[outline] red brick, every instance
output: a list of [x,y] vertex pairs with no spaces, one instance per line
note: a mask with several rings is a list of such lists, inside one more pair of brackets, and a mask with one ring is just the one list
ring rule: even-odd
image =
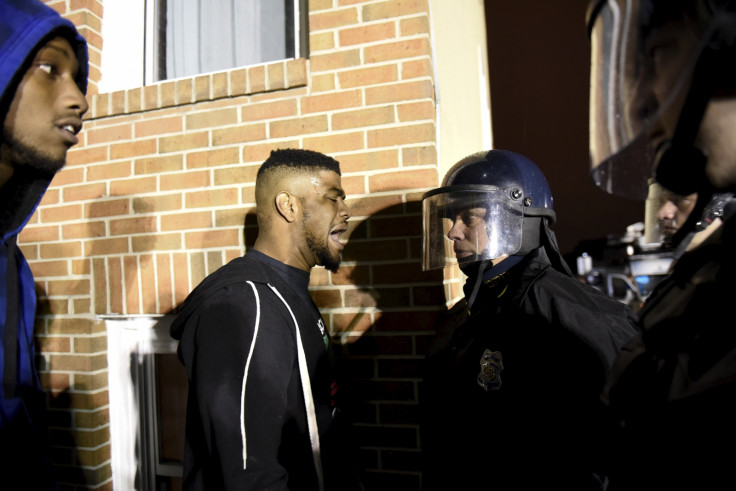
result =
[[243,162],[256,162],[260,166],[268,157],[271,151],[280,148],[299,148],[299,140],[288,140],[290,141],[271,142],[259,144],[249,144],[244,146],[242,158]]
[[160,233],[155,235],[150,235],[136,236],[131,238],[132,248],[132,252],[140,253],[141,252],[166,251],[181,249],[181,235],[177,233],[171,234],[164,234]]
[[269,133],[272,138],[280,138],[311,133],[315,133],[327,131],[328,127],[328,123],[327,116],[321,115],[319,116],[307,117],[282,121],[273,122],[269,124]]
[[136,256],[125,256],[123,259],[123,264],[125,276],[125,289],[126,313],[131,314],[142,313],[140,299],[140,294],[139,290],[140,286],[138,275],[139,271],[138,261]]
[[156,305],[156,297],[157,295],[156,286],[155,267],[154,256],[150,254],[144,254],[139,256],[140,265],[139,267],[141,294],[143,301],[141,308],[142,313],[154,313],[158,312]]
[[304,148],[327,153],[359,150],[364,148],[364,136],[361,132],[352,133],[334,134],[326,136],[312,137],[304,137]]
[[52,277],[61,276],[69,276],[69,271],[68,262],[64,259],[56,261],[38,261],[34,262],[30,265],[33,272],[34,278]]
[[183,202],[183,196],[180,194],[169,194],[165,195],[159,194],[154,196],[140,197],[133,198],[133,211],[136,213],[146,213],[154,211],[158,212],[178,210],[182,208]]
[[422,12],[428,12],[429,8],[427,0],[403,0],[399,1],[387,1],[369,4],[363,7],[362,12],[362,18],[364,22],[373,21],[388,18],[399,17]]
[[161,107],[170,107],[176,104],[176,83],[172,81],[160,83],[160,103]]
[[94,148],[73,148],[67,152],[66,164],[70,166],[100,162],[104,162],[108,160],[108,147],[96,147]]
[[398,68],[396,64],[390,65],[373,66],[366,68],[362,68],[338,73],[338,78],[340,83],[340,87],[344,88],[361,87],[361,86],[374,85],[394,82],[398,80]]
[[95,144],[106,143],[124,140],[130,140],[132,137],[132,127],[127,124],[122,125],[111,126],[89,129],[85,131],[88,144],[92,145]]
[[110,221],[110,235],[127,235],[149,233],[156,233],[156,218],[152,216],[148,216],[146,217],[140,217],[120,219]]
[[118,256],[108,257],[107,264],[108,264],[109,304],[110,313],[124,314],[123,291],[123,287],[124,283],[122,267],[122,259]]
[[335,73],[330,72],[330,73],[318,74],[312,75],[311,90],[314,95],[315,94],[328,91],[334,91],[336,88]]
[[162,215],[160,219],[161,221],[161,230],[164,231],[183,230],[197,228],[207,228],[212,227],[212,212],[208,211],[203,212],[192,212]]
[[194,98],[192,93],[193,85],[192,79],[184,79],[176,81],[176,99],[179,104],[187,104],[193,102]]
[[339,9],[327,10],[323,12],[310,12],[309,19],[309,31],[314,32],[326,29],[334,28],[358,23],[358,10],[355,8],[346,8],[344,9]]
[[401,78],[404,80],[415,78],[428,77],[432,76],[432,65],[429,58],[422,59],[403,62],[401,66]]
[[93,261],[93,266],[94,288],[92,288],[94,300],[94,313],[99,314],[105,314],[109,313],[107,306],[108,293],[107,284],[107,271],[106,260],[102,258],[95,258]]
[[334,157],[340,162],[341,170],[343,173],[364,172],[398,167],[399,163],[399,155],[396,149],[383,150],[360,153],[352,153]]
[[185,198],[186,208],[199,208],[206,207],[234,205],[238,203],[237,194],[237,190],[233,188],[225,188],[221,189],[210,189],[203,191],[197,191],[186,193]]
[[228,95],[228,72],[220,72],[213,74],[212,79],[212,98],[222,98]]
[[44,207],[39,210],[41,220],[45,223],[74,220],[78,220],[82,218],[82,204],[71,205],[54,207]]
[[434,142],[436,138],[435,126],[431,123],[421,124],[388,128],[384,129],[370,130],[367,135],[368,147],[382,147],[423,142]]
[[399,117],[399,121],[404,122],[408,121],[427,120],[435,120],[435,107],[433,102],[424,100],[426,101],[415,102],[404,104],[399,104],[397,108]]
[[54,241],[59,240],[59,226],[26,226],[20,233],[18,237],[18,242],[22,244],[23,243],[35,242]]
[[402,149],[402,161],[404,166],[425,165],[437,163],[437,150],[435,145],[428,145],[426,146],[411,147]]
[[297,106],[296,99],[290,98],[289,99],[272,101],[246,105],[241,110],[242,117],[244,121],[261,121],[269,119],[283,118],[297,115]]
[[395,21],[382,23],[372,24],[340,30],[338,34],[340,43],[340,46],[347,46],[361,44],[372,43],[389,39],[395,38],[396,34]]
[[185,245],[187,249],[203,249],[207,248],[231,246],[238,244],[239,230],[235,229],[225,229],[223,230],[211,230],[200,232],[188,232],[185,236]]
[[423,170],[416,170],[392,172],[374,175],[369,177],[369,184],[370,192],[380,192],[396,190],[405,190],[436,186],[437,178],[437,173],[436,169],[427,169]]
[[197,152],[191,152],[186,155],[186,165],[187,169],[191,169],[232,164],[239,162],[239,151],[238,147],[234,146],[225,148],[209,149]]
[[83,354],[104,353],[107,349],[107,335],[98,335],[96,336],[85,336],[83,337],[77,336],[73,338],[73,353]]
[[261,92],[265,90],[266,86],[266,81],[265,68],[262,66],[256,66],[247,69],[248,89],[249,93]]
[[122,159],[157,153],[157,143],[156,139],[137,139],[137,141],[114,144],[109,147],[110,159],[113,160]]
[[218,127],[237,123],[238,116],[236,108],[225,108],[212,111],[200,112],[195,112],[186,116],[186,128],[188,131],[196,129]]
[[63,189],[64,202],[75,201],[88,201],[100,198],[107,193],[105,183],[95,183],[93,184],[84,184],[80,186],[69,186]]
[[309,39],[310,53],[316,53],[320,51],[329,50],[335,48],[335,36],[334,32],[330,31],[323,32],[315,33],[310,33]]
[[267,65],[266,69],[268,81],[267,86],[268,90],[277,90],[287,88],[285,74],[285,70],[283,62],[278,63],[272,64]]
[[112,200],[98,201],[85,204],[85,211],[84,216],[87,218],[94,218],[129,214],[130,210],[130,199],[110,199]]
[[384,106],[337,113],[332,116],[332,130],[338,130],[349,129],[377,125],[383,125],[395,122],[394,113],[394,106]]
[[246,69],[241,68],[229,71],[230,85],[230,91],[232,96],[238,95],[245,94],[247,90],[247,73]]
[[266,139],[266,125],[263,123],[244,125],[222,129],[212,130],[212,143],[216,146],[222,145],[237,144],[245,142],[257,141]]
[[241,166],[225,168],[214,171],[214,185],[235,185],[243,183],[255,183],[258,168],[255,166],[251,166],[241,165]]
[[140,138],[154,136],[170,133],[182,132],[183,128],[183,118],[180,116],[171,116],[167,117],[148,119],[135,123],[134,128],[135,137]]
[[434,89],[430,80],[421,80],[376,87],[369,87],[365,89],[365,103],[368,105],[374,105],[392,102],[403,102],[415,100],[426,99],[434,100]]
[[185,299],[191,290],[187,263],[187,253],[173,254],[174,276],[174,301],[175,305],[181,304]]
[[209,142],[209,133],[205,131],[193,133],[191,132],[173,136],[159,138],[159,142],[158,149],[160,153],[169,152],[174,152],[207,146]]
[[161,176],[160,181],[160,189],[163,191],[177,189],[186,189],[209,186],[210,184],[210,173],[206,170],[198,171],[166,175]]
[[124,237],[120,238],[105,238],[89,240],[85,242],[85,255],[89,256],[92,255],[98,255],[121,254],[129,252],[128,243],[128,239]]
[[156,174],[166,172],[178,171],[183,169],[183,159],[182,155],[164,155],[166,156],[161,156],[137,159],[134,164],[134,174]]
[[121,179],[110,182],[110,194],[114,196],[124,196],[155,192],[157,189],[157,182],[156,177],[151,177],[128,179]]
[[62,229],[62,237],[66,240],[101,237],[106,234],[106,224],[102,221],[91,221],[87,220],[82,223],[63,224]]
[[350,49],[345,51],[332,52],[324,54],[317,54],[310,57],[310,68],[313,73],[347,68],[360,65],[362,63],[360,49]]
[[132,174],[130,161],[123,161],[125,162],[106,163],[95,165],[86,165],[86,176],[88,181],[108,180],[131,176]]

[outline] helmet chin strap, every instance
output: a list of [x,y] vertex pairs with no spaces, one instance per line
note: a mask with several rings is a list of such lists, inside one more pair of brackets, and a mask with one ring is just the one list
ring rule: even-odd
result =
[[483,274],[486,269],[493,267],[493,260],[486,259],[486,260],[477,261],[461,269],[468,277],[468,281],[473,281],[472,288],[469,294],[466,292],[467,309],[470,310],[476,298],[483,280]]

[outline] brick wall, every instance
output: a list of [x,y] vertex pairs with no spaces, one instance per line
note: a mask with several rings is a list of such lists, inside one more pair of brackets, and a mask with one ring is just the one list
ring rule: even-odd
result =
[[300,147],[325,152],[341,161],[344,185],[353,214],[342,267],[336,275],[318,267],[311,272],[311,291],[337,341],[343,344],[362,467],[366,472],[369,489],[419,489],[418,387],[423,354],[437,312],[458,292],[458,277],[443,278],[442,272],[421,273],[421,193],[439,184],[435,95],[428,0],[311,0],[309,9],[310,59],[299,59],[237,69],[99,95],[102,5],[100,0],[47,1],[77,25],[90,44],[90,108],[79,145],[69,151],[67,167],[58,174],[20,239],[36,278],[41,306],[36,327],[42,384],[50,391],[52,453],[63,488],[112,489],[107,359],[108,346],[103,315],[167,314],[208,274],[245,251],[255,240],[254,180],[257,169],[273,148]]

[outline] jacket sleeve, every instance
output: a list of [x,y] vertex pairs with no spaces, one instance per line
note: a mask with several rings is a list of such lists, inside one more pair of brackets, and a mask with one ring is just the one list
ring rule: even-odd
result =
[[[223,289],[201,308],[197,328],[193,378],[205,442],[213,468],[218,466],[226,489],[251,490],[287,490],[288,475],[279,458],[284,422],[289,420],[289,387],[294,385],[296,353],[290,327],[283,311],[274,301],[275,297],[261,284],[256,291],[250,283],[243,282]],[[260,325],[256,333],[257,317]]]

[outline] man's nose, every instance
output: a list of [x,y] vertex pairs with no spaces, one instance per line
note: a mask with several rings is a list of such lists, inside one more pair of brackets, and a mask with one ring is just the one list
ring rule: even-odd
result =
[[73,79],[70,79],[65,82],[65,89],[63,95],[62,95],[64,103],[67,107],[75,111],[81,117],[88,111],[89,107],[87,99]]
[[464,237],[463,228],[459,221],[455,221],[450,229],[447,234],[447,237],[451,240],[462,240]]
[[339,211],[339,215],[343,217],[347,220],[351,215],[351,210],[350,208],[344,199],[340,200],[339,201],[341,206]]

